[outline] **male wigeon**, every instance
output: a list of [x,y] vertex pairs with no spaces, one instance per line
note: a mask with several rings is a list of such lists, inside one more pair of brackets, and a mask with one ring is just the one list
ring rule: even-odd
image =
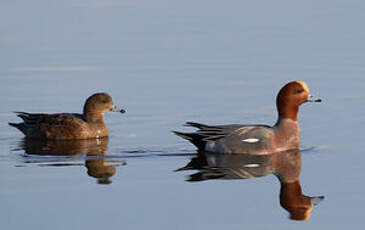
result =
[[83,139],[98,138],[108,136],[108,130],[103,119],[103,114],[106,112],[119,112],[124,113],[124,110],[114,105],[111,96],[106,93],[96,93],[89,97],[86,101],[83,108],[83,114],[73,114],[69,113],[49,114],[37,113],[35,114],[23,112],[15,112],[17,116],[23,119],[23,123],[9,123],[9,125],[13,126],[20,130],[27,138],[34,139],[47,139],[62,140]]
[[175,171],[190,170],[199,170],[188,177],[187,181],[192,182],[221,179],[219,180],[245,179],[256,178],[265,176],[269,174],[273,174],[280,180],[280,205],[290,213],[290,219],[297,220],[309,220],[311,212],[315,206],[324,199],[324,196],[308,196],[302,193],[300,178],[302,164],[300,151],[296,150],[292,151],[284,151],[271,154],[262,155],[244,154],[230,154],[210,153],[201,151],[185,166]]
[[302,81],[294,81],[286,84],[279,92],[276,99],[276,103],[278,112],[278,120],[274,126],[260,125],[227,125],[211,126],[193,122],[187,122],[186,126],[198,128],[197,132],[191,133],[173,132],[177,135],[192,142],[199,150],[212,152],[227,153],[269,154],[275,152],[290,150],[295,150],[299,149],[300,141],[300,129],[297,121],[299,106],[306,102],[321,102],[321,100],[314,97],[310,94],[306,83]]

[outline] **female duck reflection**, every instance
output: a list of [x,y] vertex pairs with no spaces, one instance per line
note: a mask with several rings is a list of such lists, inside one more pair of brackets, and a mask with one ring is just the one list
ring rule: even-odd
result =
[[280,195],[280,205],[290,213],[290,219],[295,220],[309,220],[313,206],[317,204],[324,199],[324,196],[310,197],[302,194],[301,186],[299,179],[301,171],[301,156],[299,151],[288,151],[284,152],[280,152],[268,155],[258,155],[238,154],[234,155],[199,152],[197,157],[193,158],[186,166],[175,171],[195,169],[200,172],[190,175],[188,181],[202,181],[212,179],[245,179],[265,176],[268,174],[274,174],[279,180],[281,184]]
[[[97,183],[102,184],[110,184],[111,182],[110,178],[115,174],[116,170],[116,166],[123,165],[126,163],[124,162],[118,164],[108,165],[108,163],[117,162],[114,160],[106,160],[105,157],[106,152],[108,143],[108,137],[98,139],[74,140],[57,141],[47,140],[38,141],[25,139],[20,143],[20,147],[28,154],[33,155],[65,156],[73,156],[81,154],[86,154],[85,166],[86,166],[88,175],[92,177],[97,178]],[[49,166],[67,166],[78,165],[74,163],[69,163],[65,164],[61,163],[54,163],[45,165]],[[47,159],[53,162],[58,161],[63,162],[66,160],[63,158],[59,159],[55,158],[56,159]]]

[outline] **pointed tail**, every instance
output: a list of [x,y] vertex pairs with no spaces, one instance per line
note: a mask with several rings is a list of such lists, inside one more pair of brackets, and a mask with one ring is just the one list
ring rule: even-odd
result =
[[189,141],[197,147],[198,149],[203,150],[204,150],[206,141],[203,140],[201,136],[195,133],[184,133],[176,131],[171,131],[178,136],[182,137],[182,138],[187,140]]
[[7,123],[11,126],[16,128],[25,134],[24,123],[9,123],[11,122]]

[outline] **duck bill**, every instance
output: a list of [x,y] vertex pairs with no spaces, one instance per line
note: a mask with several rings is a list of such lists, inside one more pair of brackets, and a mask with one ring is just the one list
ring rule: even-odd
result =
[[308,97],[306,101],[307,102],[320,102],[323,101],[319,98],[317,98],[312,95],[308,95]]
[[119,107],[114,105],[110,111],[113,112],[117,112],[124,113],[127,112],[123,109]]
[[323,201],[325,197],[323,196],[319,196],[315,197],[310,197],[310,201],[313,206],[319,205],[318,204],[322,201]]

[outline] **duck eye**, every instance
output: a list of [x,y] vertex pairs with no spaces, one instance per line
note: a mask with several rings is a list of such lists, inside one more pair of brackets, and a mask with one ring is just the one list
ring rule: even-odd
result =
[[107,100],[102,100],[101,102],[105,104],[107,103]]
[[294,94],[299,94],[303,92],[305,90],[301,89],[297,89],[299,90],[295,90]]

